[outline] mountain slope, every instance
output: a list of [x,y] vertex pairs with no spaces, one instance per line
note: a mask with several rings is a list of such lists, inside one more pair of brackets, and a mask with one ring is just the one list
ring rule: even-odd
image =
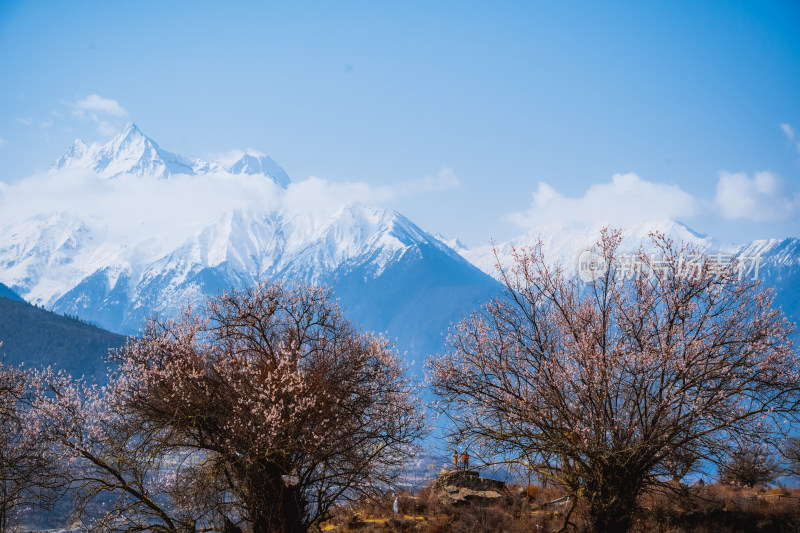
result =
[[15,301],[22,301],[22,299],[19,295],[4,284],[0,283],[0,298],[4,298]]
[[262,279],[293,280],[332,285],[349,318],[371,330],[387,332],[417,359],[441,347],[442,335],[453,321],[497,293],[500,285],[398,213],[359,206],[348,206],[337,213],[321,228],[313,230],[295,220],[277,215],[265,217],[246,211],[232,212],[208,227],[156,262],[134,268],[123,265],[110,265],[92,272],[53,302],[51,307],[58,312],[77,315],[116,331],[134,333],[148,315],[174,316],[181,307],[232,287],[244,287]]
[[24,363],[25,367],[32,368],[51,365],[64,370],[77,377],[83,375],[96,378],[101,381],[105,380],[106,357],[109,349],[122,347],[126,338],[75,319],[59,315],[31,305],[23,301],[0,297],[0,356],[5,364],[17,365]]
[[[474,268],[453,268],[451,257],[433,243],[419,243],[408,249],[399,260],[391,262],[381,276],[369,277],[367,264],[347,272],[336,280],[336,293],[349,317],[370,330],[387,331],[391,339],[397,337],[400,348],[407,351],[415,372],[420,376],[425,356],[441,349],[449,327],[482,303],[496,296],[500,290],[499,284],[486,282],[486,276]],[[450,301],[453,305],[442,305]]]

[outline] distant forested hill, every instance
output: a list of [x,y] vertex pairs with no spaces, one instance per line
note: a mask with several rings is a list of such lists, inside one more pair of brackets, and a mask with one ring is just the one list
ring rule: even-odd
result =
[[106,368],[105,358],[110,348],[116,348],[124,345],[125,337],[72,318],[56,314],[31,305],[23,301],[5,285],[0,284],[0,360],[7,364],[17,365],[24,362],[25,367],[29,368],[52,365],[67,371],[75,377],[83,375],[104,380]]
[[12,300],[22,301],[22,298],[16,293],[4,284],[0,283],[0,298],[6,298]]

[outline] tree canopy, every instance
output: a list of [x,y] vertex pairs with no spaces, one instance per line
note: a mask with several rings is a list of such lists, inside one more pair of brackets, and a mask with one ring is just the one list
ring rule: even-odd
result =
[[735,262],[722,267],[694,248],[676,246],[661,235],[652,235],[652,251],[636,253],[637,269],[623,269],[619,252],[620,232],[606,230],[593,251],[597,268],[588,284],[545,262],[542,244],[530,249],[514,250],[515,266],[501,271],[506,290],[502,296],[461,321],[449,334],[446,353],[429,360],[430,381],[442,401],[442,412],[453,421],[452,438],[479,451],[488,461],[505,461],[556,481],[573,496],[573,504],[583,498],[596,531],[627,531],[643,490],[687,470],[675,466],[683,460],[720,462],[733,441],[767,442],[786,432],[797,417],[800,397],[800,364],[792,340],[793,325],[772,304],[772,295],[753,280],[740,279]]

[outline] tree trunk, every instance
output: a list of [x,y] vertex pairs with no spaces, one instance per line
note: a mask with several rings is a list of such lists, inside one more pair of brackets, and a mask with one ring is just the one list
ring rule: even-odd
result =
[[278,471],[268,467],[260,476],[250,476],[248,494],[250,501],[249,507],[253,533],[306,533],[308,530],[305,519],[306,515],[305,502],[299,487],[292,485],[287,485]]
[[295,491],[286,490],[282,497],[277,497],[275,501],[266,502],[258,509],[251,510],[253,533],[304,533],[308,531],[303,519],[303,510],[296,500],[290,493]]
[[603,512],[595,514],[590,512],[590,519],[592,523],[592,529],[594,533],[627,533],[632,524],[632,516],[628,513],[623,513],[617,514],[613,512]]
[[588,513],[593,533],[626,533],[632,526],[637,508],[637,492],[633,487],[625,486],[618,486],[612,487],[606,486],[588,498],[589,508]]

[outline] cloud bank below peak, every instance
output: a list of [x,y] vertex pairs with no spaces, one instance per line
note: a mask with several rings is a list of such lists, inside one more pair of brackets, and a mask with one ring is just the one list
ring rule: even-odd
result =
[[[116,136],[104,144],[94,143],[88,146],[79,140],[46,172],[33,175],[12,184],[0,184],[0,211],[4,215],[0,225],[60,214],[72,215],[124,242],[131,236],[152,235],[170,241],[182,238],[220,219],[224,214],[238,210],[247,210],[260,215],[278,214],[305,217],[312,226],[323,224],[338,211],[348,205],[359,204],[377,207],[389,207],[397,200],[461,187],[460,179],[449,168],[443,167],[435,174],[384,185],[374,185],[364,182],[334,182],[314,176],[300,181],[292,181],[282,167],[265,154],[255,150],[234,150],[221,154],[211,161],[191,160],[164,150],[129,121]],[[109,101],[89,98],[86,107],[116,109]]]
[[694,217],[701,209],[701,202],[677,186],[645,181],[633,173],[613,175],[611,182],[591,185],[581,197],[573,198],[562,195],[550,185],[541,181],[532,196],[532,205],[526,210],[507,215],[508,220],[523,228],[529,228],[553,224],[580,225],[591,225],[601,222],[623,226],[658,219]]
[[307,218],[311,224],[322,224],[344,206],[354,204],[387,207],[396,200],[459,186],[459,179],[446,167],[435,175],[377,187],[363,182],[334,182],[316,177],[289,183],[285,188],[263,175],[243,173],[216,172],[195,175],[175,174],[166,179],[145,176],[121,175],[113,179],[102,179],[89,169],[69,167],[54,169],[28,177],[13,184],[0,184],[0,210],[6,223],[67,213],[100,227],[111,236],[124,240],[133,235],[168,236],[169,241],[180,240],[235,210],[246,210],[267,215],[276,213]]
[[622,227],[658,220],[668,219],[689,222],[700,219],[722,221],[759,222],[784,222],[800,220],[800,193],[771,172],[759,172],[752,176],[741,173],[720,172],[714,197],[707,199],[694,196],[677,185],[644,180],[635,173],[613,175],[610,182],[591,184],[580,197],[567,197],[545,182],[540,182],[533,193],[530,206],[526,210],[509,213],[505,218],[519,227],[528,230],[551,225],[578,226],[591,226],[599,223]]

